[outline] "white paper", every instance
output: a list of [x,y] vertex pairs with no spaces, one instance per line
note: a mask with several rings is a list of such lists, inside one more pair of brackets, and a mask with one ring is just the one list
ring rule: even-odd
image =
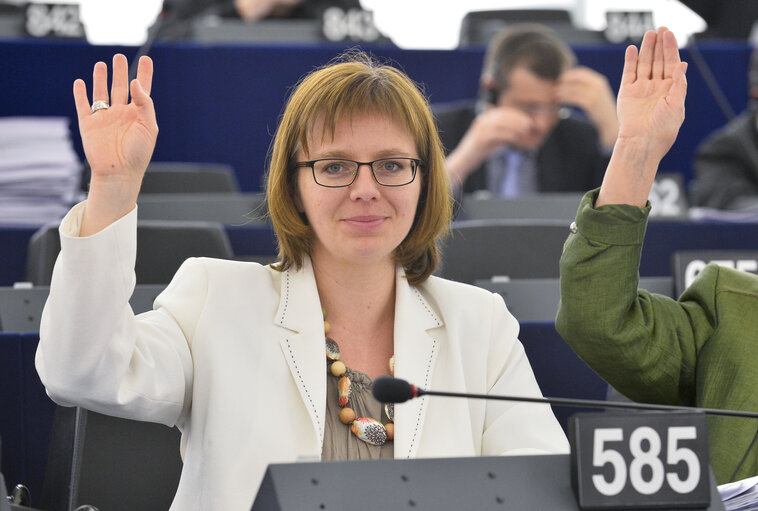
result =
[[0,224],[11,225],[42,225],[52,221],[60,220],[79,197],[82,166],[73,147],[68,118],[58,117],[2,117],[0,121]]
[[758,510],[758,476],[720,485],[719,484],[718,489],[722,500],[727,511],[739,511]]

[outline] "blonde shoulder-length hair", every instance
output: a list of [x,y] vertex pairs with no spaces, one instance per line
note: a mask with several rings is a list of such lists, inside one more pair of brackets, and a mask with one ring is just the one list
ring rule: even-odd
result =
[[421,179],[422,187],[414,221],[408,234],[395,250],[395,259],[405,270],[409,283],[416,285],[426,280],[434,271],[439,261],[437,240],[448,231],[452,213],[452,195],[442,145],[427,100],[419,89],[404,73],[393,67],[378,62],[363,52],[349,51],[329,64],[310,73],[301,80],[289,97],[273,142],[266,179],[266,191],[268,211],[278,240],[279,261],[274,267],[281,271],[302,266],[304,256],[309,255],[314,233],[303,214],[299,212],[295,202],[297,170],[295,164],[298,151],[309,152],[307,137],[315,122],[323,122],[323,134],[332,137],[338,120],[358,114],[370,113],[393,118],[402,123],[414,138],[421,163],[416,179]]

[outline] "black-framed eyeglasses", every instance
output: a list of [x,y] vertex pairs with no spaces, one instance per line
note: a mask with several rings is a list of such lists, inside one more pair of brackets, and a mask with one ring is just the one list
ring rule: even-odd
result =
[[422,164],[421,159],[402,157],[395,158],[384,158],[368,162],[361,162],[345,159],[321,159],[295,163],[296,167],[310,167],[315,181],[319,185],[332,188],[346,187],[352,184],[356,179],[360,166],[368,165],[371,169],[374,180],[382,186],[394,187],[403,186],[411,183],[415,178],[418,167]]

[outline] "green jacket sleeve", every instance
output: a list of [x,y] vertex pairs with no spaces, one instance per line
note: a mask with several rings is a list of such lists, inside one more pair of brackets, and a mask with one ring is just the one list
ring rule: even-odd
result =
[[640,256],[650,206],[643,208],[625,205],[609,205],[593,208],[598,191],[594,190],[585,195],[580,205],[573,230],[565,244],[560,263],[561,299],[556,325],[558,331],[583,360],[610,384],[635,401],[684,405],[696,404],[696,363],[699,351],[711,336],[715,326],[715,284],[719,270],[710,267],[703,271],[697,281],[678,301],[638,289]]

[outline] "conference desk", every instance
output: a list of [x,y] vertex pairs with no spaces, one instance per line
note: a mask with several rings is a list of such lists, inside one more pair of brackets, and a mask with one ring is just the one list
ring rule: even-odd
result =
[[[0,334],[0,427],[2,439],[2,471],[9,487],[21,483],[26,484],[35,495],[41,491],[54,407],[53,402],[47,397],[34,367],[34,356],[39,338],[37,333],[20,333],[6,332]],[[605,400],[607,385],[575,355],[556,332],[551,322],[522,323],[520,337],[544,395],[549,396]],[[566,428],[568,416],[578,410],[565,407],[553,407],[562,426]]]

